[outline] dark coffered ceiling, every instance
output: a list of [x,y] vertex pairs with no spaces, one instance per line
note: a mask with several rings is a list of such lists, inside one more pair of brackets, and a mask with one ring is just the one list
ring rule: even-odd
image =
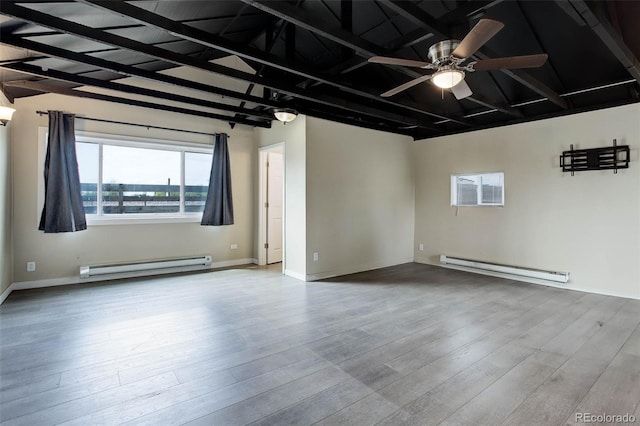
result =
[[[2,59],[0,63],[2,90],[9,99],[49,92],[213,118],[253,126],[270,127],[273,108],[291,108],[308,115],[423,138],[595,109],[638,101],[640,88],[640,1],[487,1],[309,0],[287,1],[247,0],[225,1],[119,1],[115,0],[43,1],[1,1],[0,8]],[[368,63],[368,58],[377,55],[426,61],[429,47],[440,40],[463,38],[483,17],[500,21],[506,26],[474,54],[470,61],[509,56],[548,53],[548,60],[541,68],[467,72],[465,80],[474,94],[461,100],[427,81],[388,98],[379,94],[433,70]],[[179,76],[170,70],[178,67],[196,68],[198,77],[212,73],[243,82],[242,86],[211,83],[212,79]],[[232,69],[213,60],[232,55],[238,56],[255,71]],[[153,82],[147,86],[118,80],[130,76]]]

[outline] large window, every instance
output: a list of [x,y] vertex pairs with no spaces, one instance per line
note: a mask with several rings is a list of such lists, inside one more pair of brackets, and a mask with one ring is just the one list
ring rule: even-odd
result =
[[207,193],[212,157],[212,148],[189,145],[106,139],[76,135],[76,145],[84,208],[89,220],[128,218],[140,219],[169,218],[199,218],[204,208]]
[[504,206],[504,172],[496,172],[498,173],[468,174],[451,175],[451,206]]

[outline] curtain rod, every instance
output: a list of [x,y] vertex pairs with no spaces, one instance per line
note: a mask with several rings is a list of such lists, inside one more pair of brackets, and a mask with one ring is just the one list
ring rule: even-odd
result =
[[[158,126],[148,125],[118,121],[102,119],[94,118],[79,116],[75,116],[76,118],[85,120],[101,122],[106,123],[126,125],[138,127],[143,127],[149,129],[153,129],[166,130],[180,132],[211,136],[213,136],[224,133],[210,133],[188,130],[171,128]],[[48,115],[48,111],[41,111],[37,110],[35,114],[42,115]],[[227,138],[231,138],[231,136],[227,135]]]

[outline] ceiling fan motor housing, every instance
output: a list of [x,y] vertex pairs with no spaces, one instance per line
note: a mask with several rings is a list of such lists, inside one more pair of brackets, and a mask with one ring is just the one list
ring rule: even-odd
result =
[[452,52],[457,48],[460,43],[460,40],[444,40],[434,44],[429,48],[428,53],[428,58],[436,65],[446,65],[451,63]]

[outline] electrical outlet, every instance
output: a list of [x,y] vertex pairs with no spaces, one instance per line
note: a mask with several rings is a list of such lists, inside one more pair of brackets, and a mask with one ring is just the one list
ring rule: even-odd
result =
[[424,245],[425,244],[421,243],[419,245],[419,251],[424,251]]
[[230,248],[233,250],[239,249],[238,248],[238,244],[231,244]]
[[32,272],[36,271],[36,262],[34,261],[28,261],[26,267],[27,272]]
[[313,255],[313,261],[318,261],[319,259],[319,254],[318,252],[314,252]]

